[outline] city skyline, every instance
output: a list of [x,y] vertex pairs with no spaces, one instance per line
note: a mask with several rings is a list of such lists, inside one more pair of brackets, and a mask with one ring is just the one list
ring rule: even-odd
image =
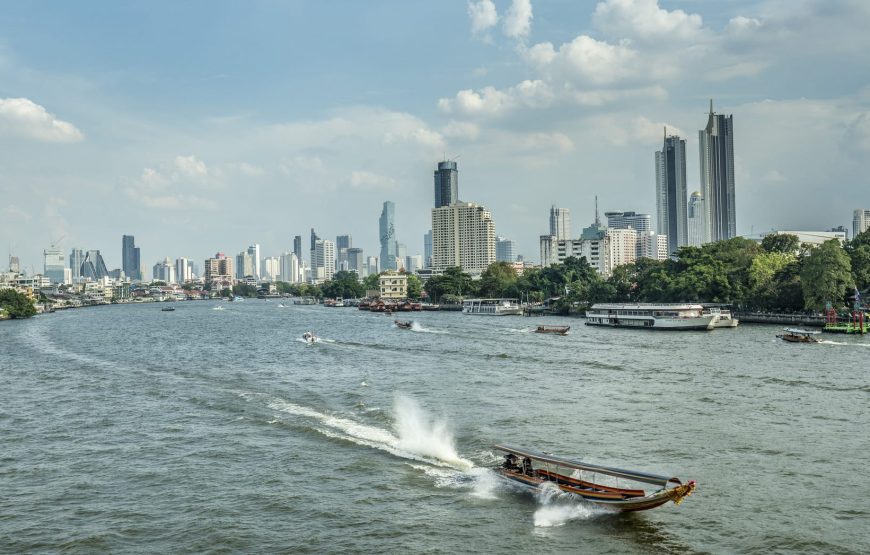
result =
[[[167,255],[203,260],[218,249],[235,254],[255,240],[273,256],[291,249],[290,238],[313,225],[326,237],[351,232],[366,253],[377,252],[378,236],[370,221],[386,198],[398,205],[396,226],[406,238],[424,235],[432,202],[431,168],[440,160],[460,160],[464,187],[500,221],[498,232],[515,240],[520,253],[536,253],[541,214],[553,201],[585,216],[596,193],[603,209],[622,208],[654,213],[649,152],[659,146],[661,125],[692,139],[711,96],[719,113],[736,115],[734,170],[738,235],[774,229],[827,229],[850,225],[854,208],[868,205],[862,159],[870,149],[869,100],[863,89],[870,71],[862,61],[870,10],[866,5],[813,2],[786,4],[608,1],[595,4],[530,2],[521,14],[504,2],[471,2],[493,10],[471,10],[465,2],[391,8],[379,3],[345,6],[345,19],[314,3],[200,10],[197,6],[174,6],[172,28],[110,3],[91,11],[61,4],[44,13],[27,4],[11,5],[0,27],[0,191],[9,199],[0,210],[0,242],[26,269],[42,267],[42,253],[56,237],[66,236],[58,248],[100,249],[111,269],[123,266],[116,239],[125,233],[136,237],[146,269]],[[690,140],[687,167],[687,190],[701,190],[699,161]],[[259,46],[230,47],[241,14]],[[437,36],[428,36],[425,21],[455,21]],[[359,22],[372,18],[382,22],[376,42]],[[78,217],[92,210],[96,198],[105,209],[100,219]],[[165,39],[156,50],[146,38],[159,30]],[[129,38],[122,44],[111,43],[107,28]],[[170,4],[152,3],[149,13],[164,13]],[[207,35],[196,24],[206,13],[210,21]],[[824,183],[838,183],[838,195],[829,195]],[[812,46],[822,36],[826,49]]]

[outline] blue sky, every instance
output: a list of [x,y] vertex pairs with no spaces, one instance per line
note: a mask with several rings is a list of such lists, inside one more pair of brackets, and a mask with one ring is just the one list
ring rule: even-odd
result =
[[660,147],[664,124],[687,138],[689,187],[698,188],[697,136],[710,97],[719,111],[734,114],[738,232],[850,225],[851,209],[870,207],[870,194],[863,162],[870,151],[869,3],[856,0],[687,1],[609,0],[600,2],[505,0],[394,2],[30,2],[5,4],[0,33],[0,242],[39,271],[42,249],[62,235],[62,248],[101,249],[110,267],[120,266],[120,235],[135,234],[147,268],[166,256],[202,259],[220,250],[231,255],[258,241],[268,256],[291,249],[293,236],[315,227],[322,238],[350,233],[367,254],[377,255],[377,221],[383,200],[396,202],[397,234],[410,253],[420,253],[432,202],[432,170],[441,156],[459,157],[461,198],[491,208],[498,233],[515,239],[528,259],[538,259],[537,236],[546,232],[549,205],[571,208],[574,233],[591,221],[595,194],[602,210],[655,211],[653,152]]

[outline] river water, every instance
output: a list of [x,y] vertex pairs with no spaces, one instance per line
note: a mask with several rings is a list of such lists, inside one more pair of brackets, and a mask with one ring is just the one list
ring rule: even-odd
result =
[[[277,301],[250,300],[242,303],[176,302],[176,312],[161,312],[158,305],[124,305],[75,310],[0,325],[0,552],[319,553],[870,553],[870,404],[870,338],[830,335],[822,345],[787,344],[774,339],[778,327],[745,325],[711,332],[659,332],[588,327],[579,319],[466,316],[458,313],[414,313],[415,330],[397,330],[389,317],[351,309],[305,306],[279,307]],[[560,495],[535,496],[500,482],[488,468],[500,461],[489,445],[504,442],[598,463],[697,480],[699,489],[679,506],[671,504],[643,513],[618,515]],[[565,337],[530,333],[537,323],[572,325]],[[323,339],[311,347],[297,338],[310,328]]]

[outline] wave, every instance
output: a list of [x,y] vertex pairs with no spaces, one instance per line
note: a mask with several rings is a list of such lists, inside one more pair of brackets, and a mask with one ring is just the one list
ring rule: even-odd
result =
[[416,321],[412,321],[411,331],[424,333],[443,334],[449,333],[442,330],[436,330],[424,327]]
[[587,520],[601,514],[607,514],[603,509],[594,509],[586,503],[577,500],[575,496],[561,491],[553,483],[544,483],[536,492],[536,499],[540,505],[533,515],[534,527],[556,527],[561,526],[572,520]]

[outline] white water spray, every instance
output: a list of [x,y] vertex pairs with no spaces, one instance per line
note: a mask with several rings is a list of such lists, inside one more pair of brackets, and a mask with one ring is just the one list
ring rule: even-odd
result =
[[570,496],[560,491],[554,484],[545,483],[536,494],[537,499],[541,506],[535,512],[533,518],[535,527],[554,527],[561,526],[572,520],[589,519],[595,515],[595,511]]
[[452,434],[445,420],[433,419],[424,411],[415,400],[407,396],[399,394],[395,397],[394,410],[395,421],[394,426],[399,438],[398,447],[407,451],[441,460],[459,468],[468,469],[474,466],[472,462],[460,457],[456,450]]

